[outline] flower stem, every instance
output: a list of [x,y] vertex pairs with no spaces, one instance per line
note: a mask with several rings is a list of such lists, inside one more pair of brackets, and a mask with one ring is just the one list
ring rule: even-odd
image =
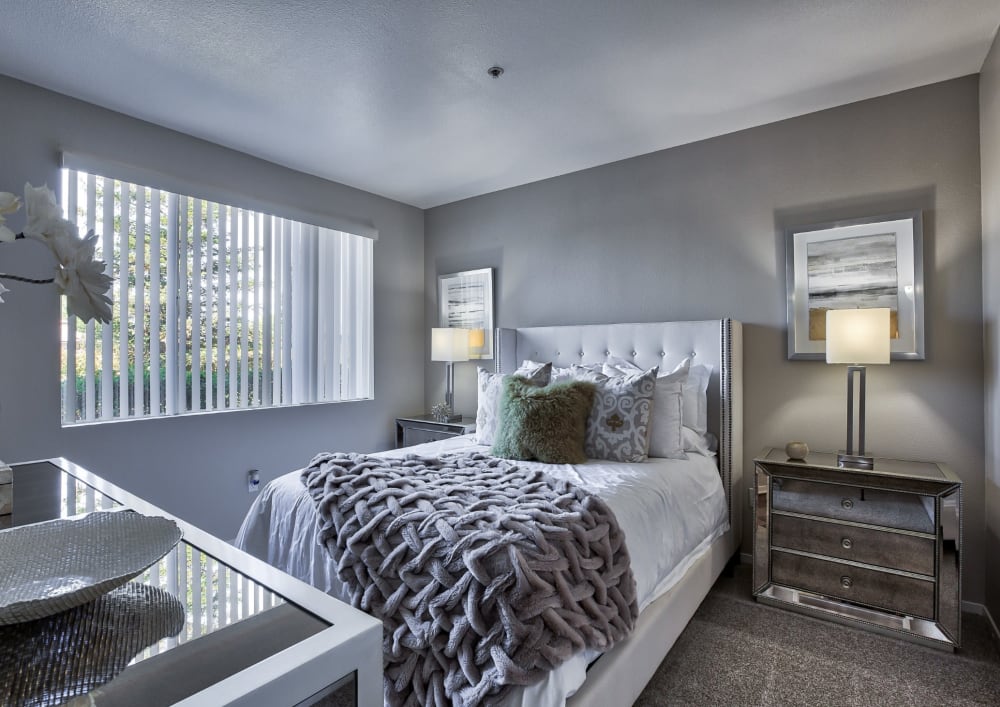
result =
[[49,284],[54,282],[55,278],[37,279],[4,273],[0,273],[0,279],[5,279],[34,284]]

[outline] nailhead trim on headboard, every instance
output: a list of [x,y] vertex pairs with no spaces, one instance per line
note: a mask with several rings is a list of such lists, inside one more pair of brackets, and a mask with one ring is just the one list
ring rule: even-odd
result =
[[721,348],[723,364],[720,371],[720,397],[721,417],[719,449],[720,463],[720,471],[726,491],[728,505],[729,517],[733,519],[732,458],[732,417],[732,319],[722,319],[721,324]]

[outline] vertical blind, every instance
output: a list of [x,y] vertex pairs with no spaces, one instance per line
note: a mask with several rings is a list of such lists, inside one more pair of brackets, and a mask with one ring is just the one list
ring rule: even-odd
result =
[[82,323],[68,314],[63,325],[63,424],[222,410],[373,398],[372,356],[372,239],[70,169],[63,169],[63,202],[82,232],[93,229],[99,236],[98,254],[112,279],[113,319],[109,324]]

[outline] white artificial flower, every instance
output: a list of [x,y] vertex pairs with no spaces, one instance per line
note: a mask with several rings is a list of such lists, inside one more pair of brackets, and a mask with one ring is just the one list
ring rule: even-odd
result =
[[[94,259],[97,237],[92,231],[81,240],[76,224],[62,217],[62,212],[56,201],[54,192],[46,186],[36,188],[25,184],[26,223],[23,231],[25,237],[41,241],[49,247],[57,262],[54,281],[60,293],[66,295],[68,311],[86,321],[96,319],[101,322],[110,322],[112,315],[112,303],[109,294],[113,279],[105,273],[105,262]],[[17,197],[7,192],[0,192],[0,241],[15,240],[15,234],[5,226],[3,214],[17,211],[21,202]],[[9,290],[0,285],[0,295]]]
[[86,321],[93,319],[103,323],[110,322],[112,317],[112,303],[108,293],[113,281],[105,272],[105,262],[94,259],[96,242],[98,238],[92,231],[83,240],[76,239],[73,249],[69,250],[69,242],[61,243],[66,247],[61,258],[59,252],[53,249],[60,261],[55,279],[59,292],[67,296],[68,311]]
[[0,282],[0,303],[4,303],[3,296],[4,294],[10,291],[9,289],[4,286],[2,282]]
[[29,182],[25,184],[25,199],[26,221],[24,232],[26,236],[39,237],[51,230],[58,222],[63,221],[62,212],[56,201],[54,192],[46,186],[40,187],[32,187]]
[[47,224],[43,233],[26,233],[26,236],[42,241],[51,249],[60,265],[75,258],[82,243],[77,226],[68,220],[60,218],[52,220]]
[[15,213],[19,208],[21,203],[19,197],[9,192],[0,192],[0,215]]

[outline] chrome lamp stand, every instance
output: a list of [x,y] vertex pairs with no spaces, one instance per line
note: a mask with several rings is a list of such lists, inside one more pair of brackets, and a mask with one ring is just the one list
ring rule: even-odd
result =
[[461,420],[463,416],[455,413],[454,400],[454,363],[450,361],[446,361],[446,383],[445,402],[451,412],[442,422],[452,422]]
[[[837,460],[838,466],[863,469],[872,469],[874,465],[874,458],[865,455],[865,405],[866,367],[862,365],[849,365],[847,369],[847,440],[846,451],[838,454]],[[859,385],[857,427],[855,429],[854,402],[854,380],[857,376]],[[858,444],[856,455],[854,451],[854,440],[856,436]]]

